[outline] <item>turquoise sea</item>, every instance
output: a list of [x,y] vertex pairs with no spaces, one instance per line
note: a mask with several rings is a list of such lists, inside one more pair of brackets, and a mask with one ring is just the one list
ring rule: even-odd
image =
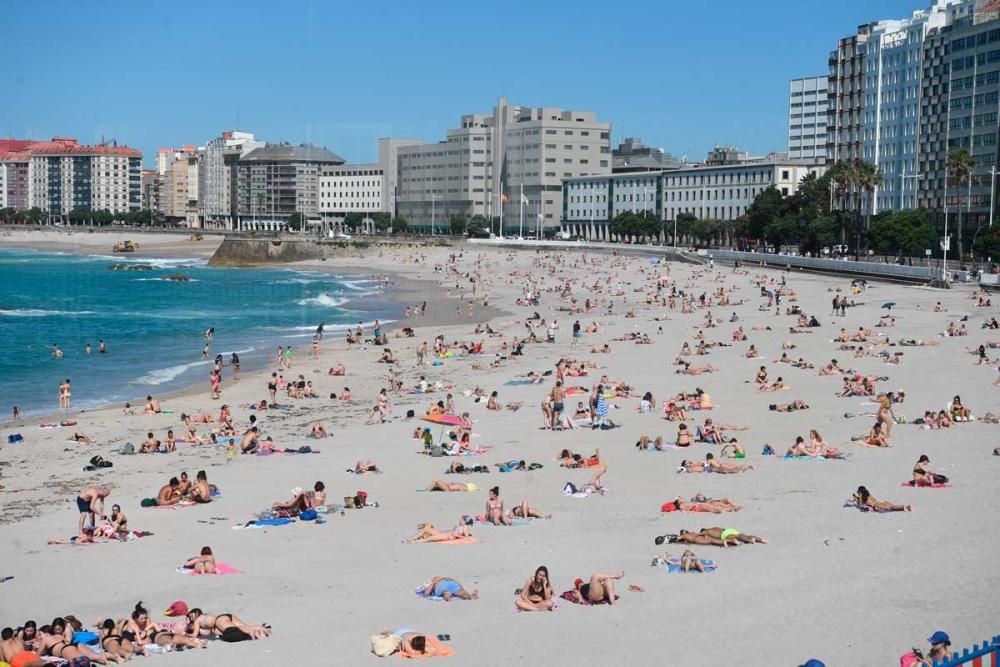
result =
[[[297,359],[305,359],[318,324],[325,323],[325,336],[339,337],[346,327],[360,322],[388,321],[395,312],[370,276],[331,275],[299,270],[209,268],[204,260],[166,259],[104,255],[78,255],[0,248],[0,421],[10,418],[12,406],[17,404],[24,414],[58,412],[58,384],[67,377],[72,381],[73,409],[100,407],[200,383],[207,385],[212,359],[221,353],[228,364],[231,352],[238,352],[242,372],[270,364],[278,346],[292,345]],[[202,360],[205,330],[215,327],[208,360]],[[153,269],[138,271],[111,270],[112,264],[149,265]],[[166,281],[164,277],[180,273],[190,278],[189,282]],[[51,347],[56,344],[65,354],[60,360],[52,357]],[[104,339],[108,353],[98,354],[98,340]],[[224,379],[230,380],[230,368],[225,368]],[[88,341],[94,351],[85,353]]]

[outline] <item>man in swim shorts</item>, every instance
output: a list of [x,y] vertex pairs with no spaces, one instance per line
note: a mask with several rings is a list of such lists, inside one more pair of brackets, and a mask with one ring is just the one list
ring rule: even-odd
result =
[[77,506],[80,513],[78,532],[82,535],[85,524],[85,520],[89,515],[90,525],[96,526],[96,517],[105,518],[104,501],[110,493],[110,489],[103,487],[88,487],[79,494],[76,500]]

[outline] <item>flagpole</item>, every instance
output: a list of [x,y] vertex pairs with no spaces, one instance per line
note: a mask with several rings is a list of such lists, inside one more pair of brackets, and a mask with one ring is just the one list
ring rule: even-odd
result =
[[498,235],[502,238],[504,234],[504,218],[503,207],[504,201],[503,186],[501,182],[499,190],[500,191],[499,208],[499,226]]
[[523,185],[523,181],[520,187],[520,209],[519,232],[519,239],[523,239],[523,220],[524,204]]

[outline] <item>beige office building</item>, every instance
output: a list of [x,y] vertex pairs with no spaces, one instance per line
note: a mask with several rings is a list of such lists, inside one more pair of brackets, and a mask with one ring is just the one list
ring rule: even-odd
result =
[[473,114],[461,116],[461,127],[448,131],[446,141],[398,148],[398,211],[413,227],[443,231],[451,218],[482,216],[488,219],[498,219],[502,212],[504,230],[518,233],[522,224],[526,235],[540,228],[558,226],[562,207],[562,179],[611,173],[611,124],[597,121],[595,113],[544,107],[510,107],[502,97],[491,115]]

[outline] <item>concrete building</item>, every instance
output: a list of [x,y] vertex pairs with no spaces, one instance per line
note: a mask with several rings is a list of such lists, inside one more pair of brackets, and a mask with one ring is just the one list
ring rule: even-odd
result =
[[20,209],[39,208],[54,217],[61,217],[73,210],[94,211],[103,209],[117,214],[139,209],[140,201],[141,152],[115,143],[95,146],[80,145],[75,139],[57,137],[50,141],[32,142],[24,150],[8,153],[3,160],[5,167],[5,199],[8,206]]
[[159,194],[161,189],[160,176],[155,169],[143,169],[140,176],[141,209],[151,211],[160,212]]
[[654,171],[678,168],[682,166],[683,162],[661,148],[654,148],[644,145],[640,138],[626,137],[612,152],[612,171],[616,173],[621,172]]
[[[929,31],[941,28],[963,17],[970,16],[976,0],[938,0],[927,9],[916,11],[908,18],[900,20],[884,20],[873,24],[863,48],[863,159],[877,167],[883,176],[883,182],[875,191],[872,212],[913,208],[917,204],[915,194],[918,156],[920,103],[922,90],[924,40]],[[871,199],[864,200],[865,213]]]
[[610,123],[598,122],[594,113],[548,108],[511,107],[501,97],[491,115],[471,114],[462,116],[460,127],[448,131],[446,141],[401,147],[398,151],[399,190],[397,208],[410,224],[419,228],[444,227],[450,218],[480,216],[499,219],[502,209],[504,229],[519,229],[523,217],[525,233],[541,226],[558,225],[562,208],[562,178],[611,173]]
[[782,153],[774,153],[762,158],[751,158],[737,164],[693,165],[674,170],[569,178],[563,181],[565,206],[561,226],[564,231],[589,238],[609,239],[608,224],[619,214],[627,211],[655,213],[666,225],[674,221],[685,212],[701,219],[732,221],[744,215],[758,193],[773,185],[785,196],[792,194],[807,174],[822,175],[827,169],[824,158],[792,160]]
[[[955,234],[956,210],[962,208],[964,243],[970,246],[976,230],[989,223],[991,184],[990,170],[1000,164],[998,149],[998,111],[1000,107],[1000,20],[981,20],[966,17],[950,25],[930,31],[924,42],[922,91],[919,142],[918,186],[916,204],[938,212],[950,211],[951,234]],[[961,148],[968,149],[976,162],[971,180],[958,185],[950,179],[945,166],[948,152]]]
[[285,143],[265,145],[249,152],[238,161],[238,205],[241,229],[284,229],[292,213],[299,213],[308,220],[319,220],[319,185],[321,169],[327,167],[344,164],[344,159],[324,148],[306,144],[295,146]]
[[[7,208],[27,208],[27,161],[24,162],[23,173],[19,172],[19,167],[12,163],[10,167],[11,180],[8,182],[8,166],[5,160],[12,154],[23,151],[33,144],[34,140],[0,139],[0,209]],[[21,206],[15,206],[15,203],[21,203]]]
[[238,215],[237,199],[238,187],[238,163],[241,157],[256,149],[265,146],[264,142],[256,140],[253,133],[233,130],[224,132],[219,136],[209,141],[198,151],[199,173],[199,214],[204,227],[211,228],[233,229]]
[[355,213],[370,219],[375,213],[383,212],[388,205],[384,196],[385,180],[384,171],[379,164],[325,165],[321,170],[319,185],[319,211],[321,219],[327,223],[341,223],[348,214]]
[[841,38],[838,42],[837,49],[831,52],[828,59],[829,71],[827,89],[828,96],[826,158],[828,163],[861,159],[863,155],[862,144],[863,135],[864,87],[864,48],[874,24],[865,24],[858,27],[856,34]]
[[788,145],[788,157],[792,159],[814,159],[826,157],[827,127],[828,76],[819,76],[800,78],[789,80]]
[[161,175],[158,182],[160,190],[158,195],[159,211],[166,221],[184,225],[193,228],[200,227],[199,214],[199,163],[197,151],[191,150],[166,165],[165,173]]

